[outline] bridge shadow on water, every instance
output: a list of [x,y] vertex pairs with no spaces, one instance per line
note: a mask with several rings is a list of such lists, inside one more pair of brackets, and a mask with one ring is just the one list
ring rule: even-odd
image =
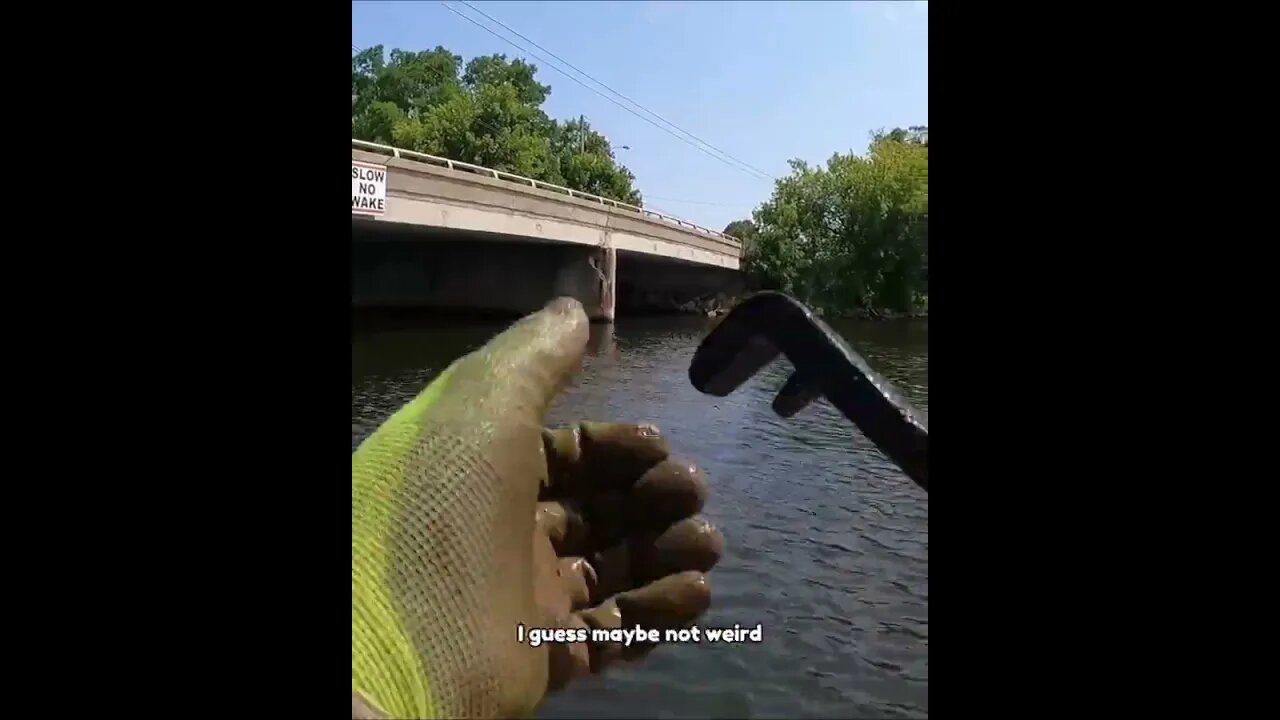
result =
[[499,329],[518,319],[520,314],[506,311],[478,309],[447,309],[420,307],[352,308],[350,312],[352,335],[387,332],[414,330],[426,327],[437,328],[489,326]]

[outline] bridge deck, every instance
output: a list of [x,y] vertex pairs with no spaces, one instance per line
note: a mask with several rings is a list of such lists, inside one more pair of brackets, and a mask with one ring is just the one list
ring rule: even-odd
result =
[[[485,168],[353,140],[352,162],[383,166],[388,170],[385,182],[385,211],[366,220],[457,231],[506,238],[594,246],[651,255],[686,263],[738,269],[742,246],[736,238],[658,213],[597,196]],[[409,153],[424,161],[406,159]],[[369,151],[356,147],[372,146]]]

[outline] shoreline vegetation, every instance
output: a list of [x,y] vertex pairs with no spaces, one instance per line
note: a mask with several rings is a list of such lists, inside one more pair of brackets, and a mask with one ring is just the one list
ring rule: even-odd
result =
[[928,126],[873,133],[865,155],[835,153],[823,167],[811,167],[801,160],[791,160],[792,174],[777,181],[773,196],[754,211],[752,219],[731,222],[724,231],[743,240],[743,266],[749,288],[780,290],[830,317],[864,317],[870,319],[926,316],[928,310]]
[[[827,313],[822,306],[810,306],[815,315],[825,320],[836,319],[849,319],[875,321],[928,320],[928,308],[904,311],[896,311],[891,309],[859,308],[836,313]],[[720,316],[726,314],[738,302],[749,295],[749,293],[726,304],[710,304],[696,308],[692,311],[711,316]]]
[[[687,315],[701,315],[709,317],[718,317],[726,314],[741,301],[752,295],[756,291],[747,291],[737,294],[720,293],[695,298],[682,302],[670,296],[658,299],[652,299],[640,306],[626,309],[641,314],[650,313],[663,313]],[[857,308],[836,312],[829,312],[823,306],[810,305],[816,315],[828,320],[832,318],[883,321],[913,320],[928,319],[927,305],[923,307],[904,311],[882,308]]]
[[[866,153],[835,153],[820,167],[793,158],[789,174],[775,181],[772,195],[747,218],[729,223],[723,231],[743,241],[742,269],[749,292],[766,288],[790,294],[827,318],[842,317],[869,319],[928,318],[928,127],[914,126],[873,133]],[[352,137],[445,157],[545,181],[645,207],[633,174],[616,159],[611,143],[582,117],[560,121],[550,118],[542,108],[552,89],[536,81],[537,66],[502,54],[475,57],[467,62],[443,47],[425,51],[391,50],[389,54],[378,44],[352,56]],[[728,311],[735,297],[720,293],[679,303],[669,298],[645,304],[645,309],[718,315]]]

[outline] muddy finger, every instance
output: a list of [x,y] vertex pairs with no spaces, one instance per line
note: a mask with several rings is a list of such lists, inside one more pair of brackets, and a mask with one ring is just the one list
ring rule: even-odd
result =
[[635,588],[637,584],[633,578],[630,544],[624,540],[594,555],[591,561],[598,574],[598,581],[592,601],[598,603],[619,593]]
[[618,609],[623,627],[632,627],[638,625],[646,629],[682,628],[693,624],[710,606],[710,591],[705,574],[695,571],[687,571],[668,576],[639,588],[618,594],[614,599]]
[[583,422],[574,427],[542,431],[548,466],[548,481],[540,496],[544,499],[581,495],[586,492],[608,488],[628,488],[646,471],[666,458],[670,451],[668,443],[656,426],[648,423],[613,423]]
[[708,493],[708,483],[705,475],[694,463],[668,458],[646,471],[632,488],[628,525],[634,531],[664,528],[680,520],[694,516],[703,509]]
[[563,556],[583,555],[589,548],[590,531],[579,505],[573,501],[550,501],[537,503],[536,522],[539,529],[547,535],[558,555]]
[[636,588],[668,575],[688,571],[708,572],[718,563],[724,552],[724,538],[722,533],[704,518],[697,516],[677,522],[660,533],[648,532],[618,541],[592,556],[592,563],[598,574],[598,583],[592,600],[597,603],[616,594]]
[[[622,629],[622,618],[615,600],[611,599],[578,614],[592,630],[614,631]],[[591,641],[589,645],[590,667],[592,673],[599,673],[622,657],[623,644],[619,642],[601,641]]]
[[589,518],[589,545],[594,548],[605,548],[613,546],[628,536],[629,519],[634,511],[634,499],[630,493],[622,490],[611,490],[597,493],[589,497],[582,506],[585,517]]
[[[614,598],[623,628],[632,628],[638,626],[645,629],[662,631],[690,627],[710,606],[710,591],[704,574],[696,571],[688,571],[666,577],[639,588],[619,594]],[[620,651],[623,659],[637,659],[653,649],[658,643],[646,642],[634,642]]]
[[651,534],[643,535],[632,541],[629,561],[632,581],[637,587],[666,576],[685,571],[708,572],[718,563],[724,552],[724,536],[718,529],[701,516],[683,519],[655,536]]
[[585,523],[589,528],[589,546],[598,549],[612,546],[629,536],[647,532],[658,533],[675,523],[698,513],[705,503],[708,488],[706,476],[691,463],[668,459],[655,465],[643,474],[632,488],[601,491],[588,497],[581,505]]
[[581,557],[566,557],[559,560],[557,571],[569,599],[571,608],[576,610],[590,605],[591,597],[597,586],[597,575],[594,569],[588,561]]

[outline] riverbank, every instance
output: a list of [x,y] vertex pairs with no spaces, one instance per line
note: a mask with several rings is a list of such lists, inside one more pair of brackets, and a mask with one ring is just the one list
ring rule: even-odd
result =
[[842,317],[853,319],[866,320],[883,320],[928,319],[928,311],[898,312],[890,310],[866,309],[860,309],[852,313],[846,313]]
[[[701,315],[709,317],[717,317],[725,314],[750,294],[744,294],[740,296],[719,293],[680,302],[671,297],[661,298],[650,298],[648,303],[631,309],[646,312]],[[917,311],[903,312],[877,308],[863,308],[840,314],[827,314],[819,307],[813,310],[818,317],[866,320],[928,320],[928,309]]]

